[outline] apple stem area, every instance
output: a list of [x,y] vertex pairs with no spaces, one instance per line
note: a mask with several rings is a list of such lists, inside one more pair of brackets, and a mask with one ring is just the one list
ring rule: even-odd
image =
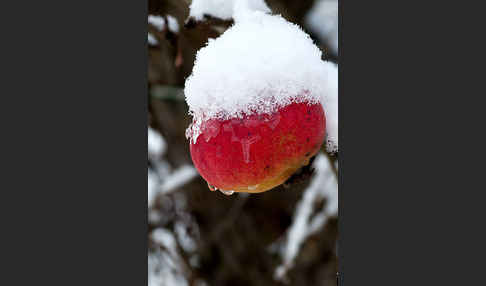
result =
[[293,184],[300,183],[306,180],[309,180],[312,175],[313,175],[315,169],[311,168],[316,156],[312,156],[314,157],[310,158],[309,163],[307,164],[302,167],[297,171],[288,179],[283,183],[283,187],[287,189],[291,188]]
[[[295,184],[301,183],[310,179],[314,173],[314,169],[312,165],[316,157],[316,155],[309,159],[309,163],[301,168],[290,177],[283,185],[284,188],[289,189]],[[322,150],[321,154],[325,154],[330,163],[329,166],[335,177],[338,181],[338,171],[337,167],[338,159],[338,153],[328,153],[325,148],[322,148],[323,152]]]

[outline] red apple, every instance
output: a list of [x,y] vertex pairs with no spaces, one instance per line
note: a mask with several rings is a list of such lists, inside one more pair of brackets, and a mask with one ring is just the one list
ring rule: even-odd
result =
[[203,178],[211,185],[221,190],[255,193],[267,191],[283,183],[297,170],[308,163],[310,158],[318,152],[325,138],[325,115],[321,104],[292,103],[271,114],[253,115],[245,116],[240,119],[221,120],[215,119],[204,121],[201,126],[201,133],[197,139],[196,143],[191,142],[190,146],[191,156],[195,166]]

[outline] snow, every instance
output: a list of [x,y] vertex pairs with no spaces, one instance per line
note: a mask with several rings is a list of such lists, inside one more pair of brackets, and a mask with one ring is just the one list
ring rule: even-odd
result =
[[293,102],[323,103],[325,111],[327,101],[322,101],[327,92],[333,91],[334,82],[329,82],[338,79],[328,74],[333,72],[332,63],[321,61],[322,53],[309,36],[298,26],[287,21],[279,15],[270,15],[260,11],[251,11],[243,9],[236,11],[235,24],[216,39],[209,39],[207,45],[198,51],[192,74],[186,81],[184,90],[190,113],[193,117],[193,123],[185,134],[195,143],[200,132],[200,124],[205,120],[212,118],[225,119],[242,117],[246,114],[259,113],[270,113]]
[[305,17],[304,20],[305,25],[313,32],[314,32],[321,42],[327,43],[333,53],[337,55],[338,53],[338,0],[321,0],[316,2]]
[[230,0],[193,0],[190,6],[190,11],[189,16],[193,18],[198,21],[204,20],[204,14],[225,20],[230,20],[233,16],[233,11],[235,6],[241,3],[246,4],[252,10],[259,10],[265,12],[270,12],[269,8],[263,0],[250,0],[246,1]]
[[148,152],[149,156],[158,157],[159,157],[165,153],[167,146],[167,145],[162,135],[152,128],[148,126]]
[[[169,171],[165,169],[168,167],[163,163],[167,163],[162,161],[163,162],[157,162],[163,167],[161,171],[157,169],[154,171],[149,168],[148,171],[148,203],[149,209],[154,203],[156,197],[160,194],[166,195],[176,190],[190,181],[197,176],[198,173],[194,167],[189,165],[185,165],[180,167],[169,174],[168,175]],[[160,182],[162,178],[162,185]]]
[[193,252],[195,251],[197,246],[195,240],[190,236],[188,232],[188,225],[180,221],[175,222],[174,230],[175,232],[178,240],[181,246],[186,253]]
[[157,15],[148,15],[148,23],[152,24],[158,31],[163,31],[167,23],[167,25],[169,30],[175,33],[179,33],[179,25],[175,17],[174,17],[170,15],[166,15],[167,21],[161,16]]
[[170,256],[165,253],[159,251],[153,254],[149,253],[148,256],[148,286],[158,286],[162,285],[173,286],[188,285],[187,281],[184,276],[180,274],[175,271],[172,271],[173,267],[169,267],[168,265],[173,265],[173,262]]
[[151,237],[154,242],[161,245],[165,247],[172,253],[177,253],[176,248],[177,246],[176,241],[173,235],[170,231],[163,228],[158,228],[154,230],[153,230],[151,234]]
[[161,192],[165,194],[169,193],[184,185],[198,175],[196,169],[192,166],[188,165],[184,165],[175,170],[170,176],[166,178],[161,187]]
[[151,286],[165,285],[170,286],[179,286],[188,285],[188,282],[185,277],[184,268],[182,263],[182,259],[177,250],[177,244],[174,235],[169,230],[162,228],[158,228],[152,231],[151,236],[152,240],[157,244],[161,246],[164,251],[161,250],[148,254],[148,285]]
[[156,39],[152,34],[148,33],[148,41],[149,45],[155,46],[158,45],[158,41]]
[[[175,193],[174,196],[165,196],[162,201],[170,201],[175,204],[184,209],[178,209],[177,214],[168,220],[160,219],[162,226],[155,228],[149,235],[151,241],[155,247],[150,247],[148,255],[148,286],[154,286],[164,285],[171,286],[189,285],[187,278],[191,276],[189,265],[198,265],[200,259],[198,255],[195,251],[197,246],[195,241],[199,240],[199,228],[195,220],[185,208],[185,197],[183,193]],[[165,227],[173,223],[174,226],[173,230]],[[167,213],[160,213],[159,216],[167,217]],[[183,250],[186,255],[181,255]],[[204,283],[201,279],[198,283]],[[187,257],[188,261],[183,258]]]
[[168,15],[167,16],[167,21],[169,30],[175,33],[178,33],[179,31],[179,25],[177,21],[174,16]]
[[148,203],[149,209],[153,204],[156,197],[160,194],[168,194],[184,185],[197,176],[198,173],[192,165],[184,165],[173,171],[170,165],[167,161],[162,159],[162,155],[167,151],[167,144],[161,134],[152,128],[148,126],[148,156],[151,163],[151,168],[148,168]]
[[154,225],[163,223],[162,222],[163,218],[159,210],[148,207],[148,223]]
[[165,25],[165,20],[163,17],[155,15],[148,15],[148,23],[152,24],[153,26],[157,28],[157,30],[161,31],[164,29]]
[[[314,161],[314,166],[316,170],[316,174],[313,178],[310,185],[305,191],[303,196],[297,207],[294,215],[294,219],[286,235],[285,244],[281,249],[281,254],[283,261],[282,265],[277,267],[274,274],[276,279],[281,281],[284,280],[286,272],[291,268],[301,246],[307,237],[315,233],[325,225],[329,217],[337,215],[338,207],[338,203],[337,180],[330,168],[331,166],[329,161],[324,154],[319,154]],[[313,216],[312,220],[309,220],[313,212],[313,207],[316,201],[324,198],[326,199],[326,203],[323,209]]]
[[148,170],[148,205],[149,207],[153,205],[154,200],[156,196],[159,191],[159,187],[157,178],[153,171],[152,172],[149,168]]
[[327,151],[332,152],[338,152],[338,85],[338,66],[334,64],[330,64],[326,66],[327,70],[326,75],[328,84],[326,85],[326,89],[323,95],[322,102],[325,112],[326,120],[327,146]]

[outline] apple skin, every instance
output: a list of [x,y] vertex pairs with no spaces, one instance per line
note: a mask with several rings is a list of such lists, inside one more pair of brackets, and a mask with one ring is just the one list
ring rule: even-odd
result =
[[325,138],[325,116],[321,103],[310,104],[305,103],[292,103],[271,114],[254,114],[238,119],[221,120],[215,119],[204,121],[201,126],[201,132],[195,144],[190,143],[190,151],[193,162],[202,177],[211,185],[221,190],[232,190],[236,192],[242,192],[255,193],[267,191],[283,183],[297,170],[308,163],[310,158],[318,152]]

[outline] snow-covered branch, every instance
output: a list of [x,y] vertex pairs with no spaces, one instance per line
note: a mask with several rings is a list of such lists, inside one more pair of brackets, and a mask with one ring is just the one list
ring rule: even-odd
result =
[[[280,248],[280,254],[282,258],[282,264],[275,269],[275,279],[284,281],[287,271],[293,267],[293,263],[300,249],[306,238],[315,233],[322,228],[330,217],[337,215],[338,205],[337,180],[331,169],[331,163],[325,155],[319,153],[314,162],[316,173],[309,186],[305,191],[301,200],[297,206],[292,224],[285,236],[284,243]],[[324,208],[313,215],[315,202],[323,199],[327,200]]]

